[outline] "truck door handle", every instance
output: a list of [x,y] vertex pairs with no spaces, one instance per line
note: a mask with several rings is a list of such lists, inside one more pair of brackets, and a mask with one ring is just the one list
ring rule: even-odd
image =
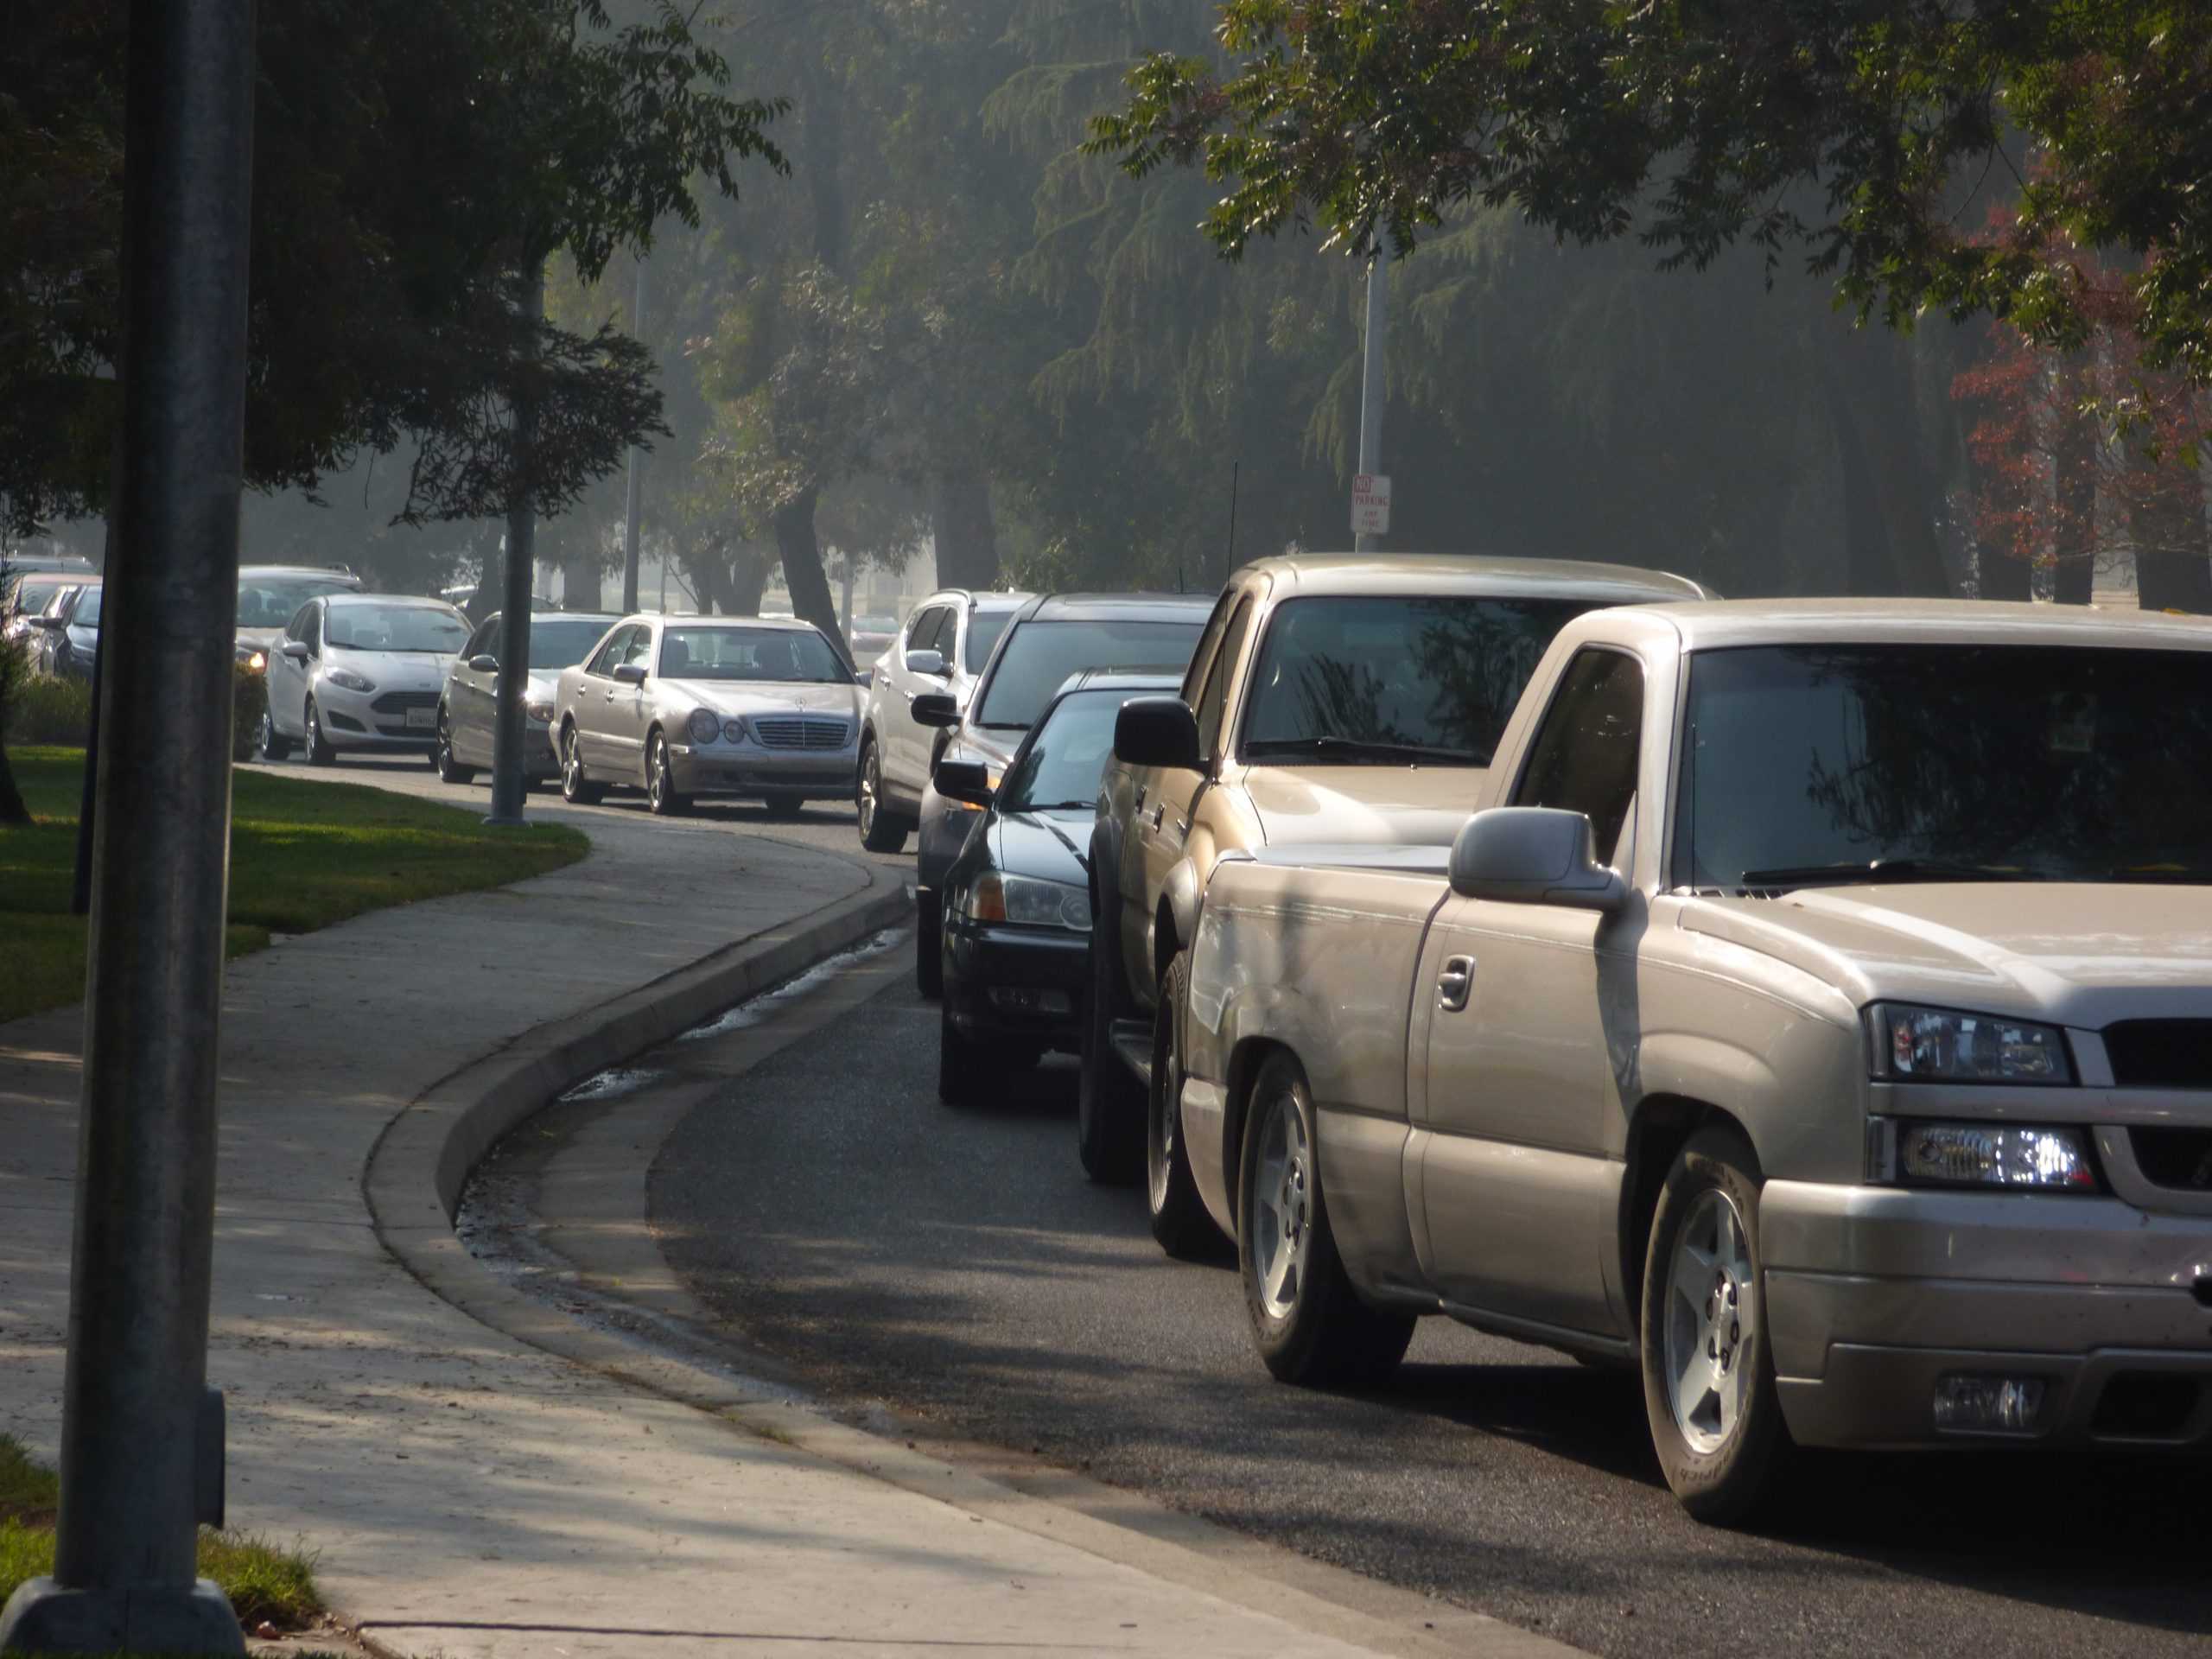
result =
[[1152,825],[1155,830],[1159,830],[1164,818],[1164,803],[1155,804],[1152,815]]
[[1444,1012],[1458,1012],[1465,1009],[1469,1001],[1475,963],[1472,957],[1459,956],[1447,959],[1440,973],[1438,995],[1439,1007]]

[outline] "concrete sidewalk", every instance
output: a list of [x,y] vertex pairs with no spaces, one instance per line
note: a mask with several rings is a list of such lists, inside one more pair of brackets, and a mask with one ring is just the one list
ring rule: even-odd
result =
[[[280,944],[232,967],[226,993],[211,1381],[229,1395],[231,1522],[320,1550],[322,1586],[340,1615],[387,1651],[455,1656],[872,1652],[979,1647],[1014,1652],[1341,1656],[1371,1650],[981,1512],[990,1506],[881,1482],[491,1330],[424,1287],[385,1249],[364,1198],[363,1173],[387,1127],[433,1139],[378,1167],[416,1170],[416,1189],[378,1192],[382,1223],[434,1236],[470,1144],[527,1106],[530,1090],[558,1087],[743,993],[799,954],[822,954],[880,927],[905,897],[891,872],[757,836],[594,817],[586,861],[517,887],[385,912]],[[59,1435],[80,1024],[74,1010],[0,1027],[0,1423],[50,1456]]]

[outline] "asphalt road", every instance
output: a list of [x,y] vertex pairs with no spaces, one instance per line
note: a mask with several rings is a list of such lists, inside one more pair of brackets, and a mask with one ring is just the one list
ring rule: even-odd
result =
[[[696,802],[687,814],[664,822],[671,831],[711,830],[766,835],[912,871],[913,841],[899,855],[870,855],[861,847],[854,812],[849,802],[810,802],[796,818],[773,818],[758,803],[711,798]],[[488,773],[480,772],[471,785],[442,784],[421,756],[342,754],[331,766],[310,766],[296,752],[285,761],[271,763],[256,760],[246,764],[270,772],[334,781],[362,783],[488,811]],[[642,791],[608,795],[599,806],[570,806],[561,798],[557,782],[535,785],[525,798],[525,814],[586,827],[596,817],[627,816],[635,821],[651,817]]]
[[1657,1479],[1634,1380],[1429,1320],[1393,1385],[1363,1397],[1309,1394],[1272,1383],[1251,1353],[1233,1267],[1170,1262],[1150,1242],[1137,1194],[1087,1185],[1072,1145],[1073,1071],[1050,1064],[997,1109],[950,1111],[934,1098],[936,1015],[902,973],[877,965],[882,992],[835,1025],[716,1089],[662,1147],[649,1184],[654,1228],[671,1262],[741,1344],[774,1355],[834,1404],[884,1400],[943,1423],[947,1433],[1027,1451],[1316,1557],[1463,1605],[1605,1655],[1855,1656],[1875,1654],[2154,1656],[2212,1649],[2212,1516],[2204,1465],[1954,1457],[1827,1459],[1806,1470],[1785,1517],[1758,1535],[1715,1532],[1686,1520]]

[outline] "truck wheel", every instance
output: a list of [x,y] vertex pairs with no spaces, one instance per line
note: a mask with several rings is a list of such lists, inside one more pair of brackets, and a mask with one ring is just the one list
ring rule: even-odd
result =
[[1279,1380],[1309,1386],[1374,1386],[1386,1380],[1402,1359],[1414,1332],[1414,1314],[1372,1307],[1360,1298],[1344,1268],[1334,1241],[1319,1173],[1317,1120],[1305,1079],[1294,1061],[1280,1052],[1266,1062],[1255,1084],[1239,1161],[1238,1261],[1251,1326],[1262,1360]]
[[992,1103],[1001,1090],[1007,1070],[990,1050],[963,1035],[953,1023],[949,1011],[941,1005],[938,1095],[942,1103],[952,1106],[974,1106]]
[[916,975],[918,989],[924,998],[935,998],[942,995],[942,957],[941,897],[934,889],[917,891],[916,949]]
[[872,852],[895,853],[903,849],[912,826],[905,820],[882,806],[882,779],[879,746],[871,739],[863,743],[855,784],[855,809],[859,832],[864,849]]
[[1100,944],[1095,920],[1080,1033],[1077,1127],[1079,1156],[1089,1179],[1100,1185],[1126,1185],[1135,1179],[1141,1166],[1145,1092],[1111,1045],[1111,965]]
[[1668,1174],[1655,1214],[1642,1287],[1640,1353],[1645,1402],[1653,1444],[1669,1484],[1685,1510],[1699,1521],[1726,1526],[1746,1520],[1771,1494],[1793,1447],[1781,1412],[1764,1315],[1758,1211],[1762,1179],[1754,1151],[1733,1128],[1715,1125],[1694,1135]]
[[1162,980],[1154,1013],[1151,1079],[1147,1111],[1147,1185],[1152,1235],[1168,1255],[1184,1260],[1204,1255],[1220,1237],[1196,1189],[1180,1129],[1179,1101],[1184,1074],[1182,1032],[1187,996],[1188,953],[1178,952]]

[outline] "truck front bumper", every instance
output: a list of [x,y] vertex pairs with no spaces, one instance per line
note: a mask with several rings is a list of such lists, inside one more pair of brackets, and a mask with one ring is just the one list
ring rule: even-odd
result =
[[[2115,1198],[1923,1191],[1771,1180],[1761,1194],[1760,1226],[1769,1332],[1784,1416],[1801,1445],[1900,1448],[1964,1443],[2109,1443],[2212,1450],[2212,1217],[2156,1214]],[[2005,1431],[1938,1427],[1935,1399],[1947,1377],[2014,1379],[2038,1384],[2041,1402],[2025,1426]]]

